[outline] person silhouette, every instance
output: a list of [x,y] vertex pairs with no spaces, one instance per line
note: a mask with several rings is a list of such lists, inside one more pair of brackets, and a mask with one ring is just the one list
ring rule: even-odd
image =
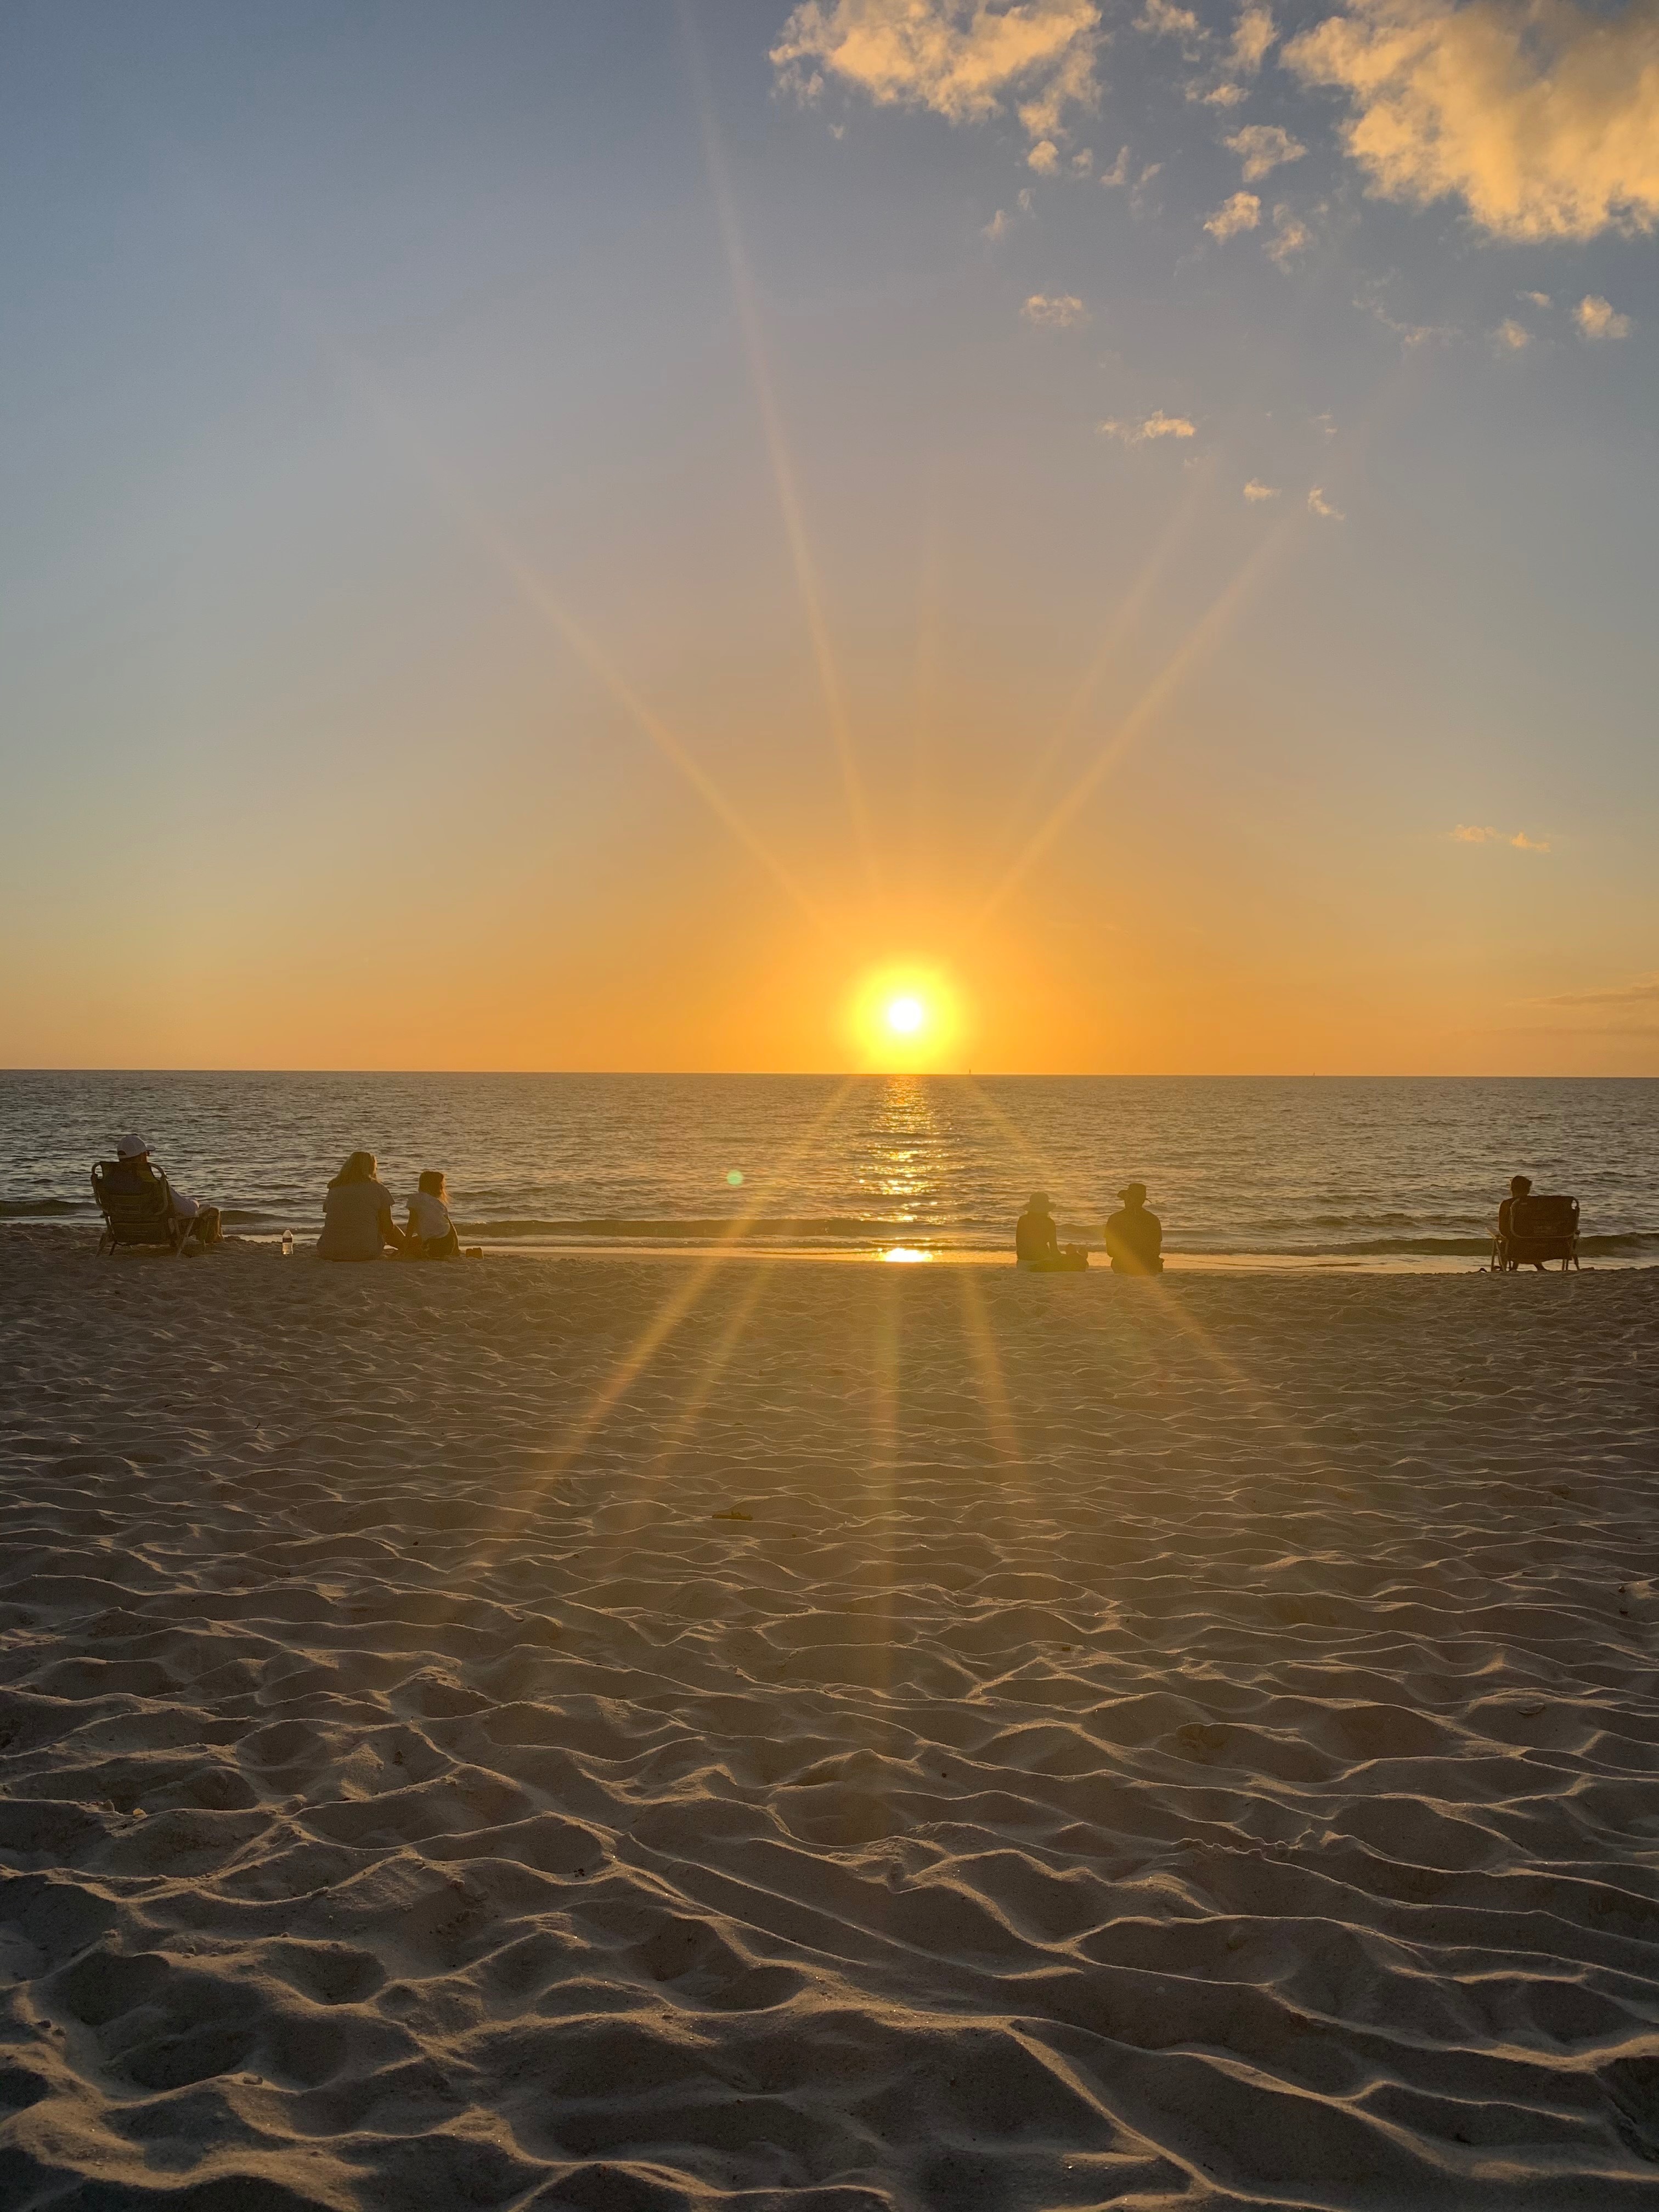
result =
[[[1533,1193],[1532,1179],[1518,1174],[1510,1180],[1510,1197],[1500,1204],[1498,1219],[1498,1231],[1501,1249],[1506,1254],[1510,1239],[1516,1233],[1514,1223],[1514,1210],[1517,1201],[1524,1201]],[[1531,1261],[1537,1272],[1546,1272],[1545,1262],[1540,1259]]]
[[1118,1193],[1121,1210],[1110,1216],[1105,1224],[1105,1239],[1113,1273],[1138,1275],[1154,1275],[1163,1273],[1161,1221],[1146,1208],[1146,1186],[1133,1181]]
[[1060,1247],[1048,1194],[1041,1191],[1031,1194],[1026,1209],[1016,1223],[1016,1251],[1018,1266],[1035,1272],[1074,1271],[1087,1267],[1087,1253],[1079,1246]]

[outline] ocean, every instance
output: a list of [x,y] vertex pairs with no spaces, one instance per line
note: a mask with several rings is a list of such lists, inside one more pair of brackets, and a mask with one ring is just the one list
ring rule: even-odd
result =
[[576,1248],[699,1249],[734,1233],[767,1249],[871,1257],[975,1255],[1008,1250],[1014,1219],[1032,1188],[1049,1191],[1064,1238],[1094,1245],[1125,1182],[1145,1181],[1174,1264],[1289,1264],[1407,1268],[1475,1265],[1487,1254],[1492,1216],[1512,1172],[1581,1198],[1584,1260],[1599,1264],[1659,1263],[1659,1079],[1041,1078],[52,1073],[0,1072],[0,1219],[92,1224],[88,1170],[130,1127],[142,1131],[179,1187],[223,1207],[228,1228],[248,1237],[314,1236],[326,1182],[351,1149],[370,1149],[400,1199],[425,1167],[447,1171],[453,1214],[471,1241],[532,1252]]

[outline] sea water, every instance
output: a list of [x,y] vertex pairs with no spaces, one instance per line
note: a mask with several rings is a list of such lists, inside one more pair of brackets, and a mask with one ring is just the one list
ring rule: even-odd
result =
[[1033,1188],[1050,1193],[1063,1239],[1093,1243],[1127,1181],[1145,1182],[1172,1257],[1211,1264],[1260,1261],[1387,1267],[1479,1264],[1511,1173],[1581,1198],[1586,1261],[1659,1263],[1659,1079],[1228,1079],[46,1073],[0,1072],[0,1218],[76,1224],[95,1220],[88,1170],[129,1127],[142,1131],[179,1187],[223,1208],[227,1229],[248,1236],[314,1235],[327,1180],[352,1149],[370,1149],[400,1200],[427,1167],[447,1172],[453,1216],[469,1240],[520,1249],[701,1249],[734,1232],[765,1249],[943,1257],[1008,1250],[1015,1217]]

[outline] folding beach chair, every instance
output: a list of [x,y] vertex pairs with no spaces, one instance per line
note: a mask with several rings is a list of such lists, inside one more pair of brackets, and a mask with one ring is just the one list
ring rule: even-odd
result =
[[166,1248],[177,1257],[193,1232],[194,1222],[177,1213],[165,1176],[155,1170],[149,1176],[134,1176],[128,1163],[106,1161],[95,1164],[91,1171],[92,1188],[106,1226],[98,1243],[100,1252],[112,1255],[121,1246]]
[[1578,1268],[1579,1202],[1574,1195],[1533,1194],[1510,1201],[1509,1232],[1495,1231],[1490,1265],[1492,1273],[1514,1272],[1524,1265],[1559,1261],[1561,1272]]

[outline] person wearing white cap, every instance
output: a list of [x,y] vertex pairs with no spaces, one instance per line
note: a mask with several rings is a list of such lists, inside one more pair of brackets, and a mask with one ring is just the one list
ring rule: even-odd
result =
[[[161,1170],[151,1163],[149,1139],[137,1132],[129,1132],[118,1139],[116,1150],[120,1167],[117,1178],[111,1178],[112,1186],[137,1191],[164,1177]],[[222,1234],[220,1212],[167,1183],[171,1215],[191,1224],[191,1234],[200,1246],[219,1242]]]

